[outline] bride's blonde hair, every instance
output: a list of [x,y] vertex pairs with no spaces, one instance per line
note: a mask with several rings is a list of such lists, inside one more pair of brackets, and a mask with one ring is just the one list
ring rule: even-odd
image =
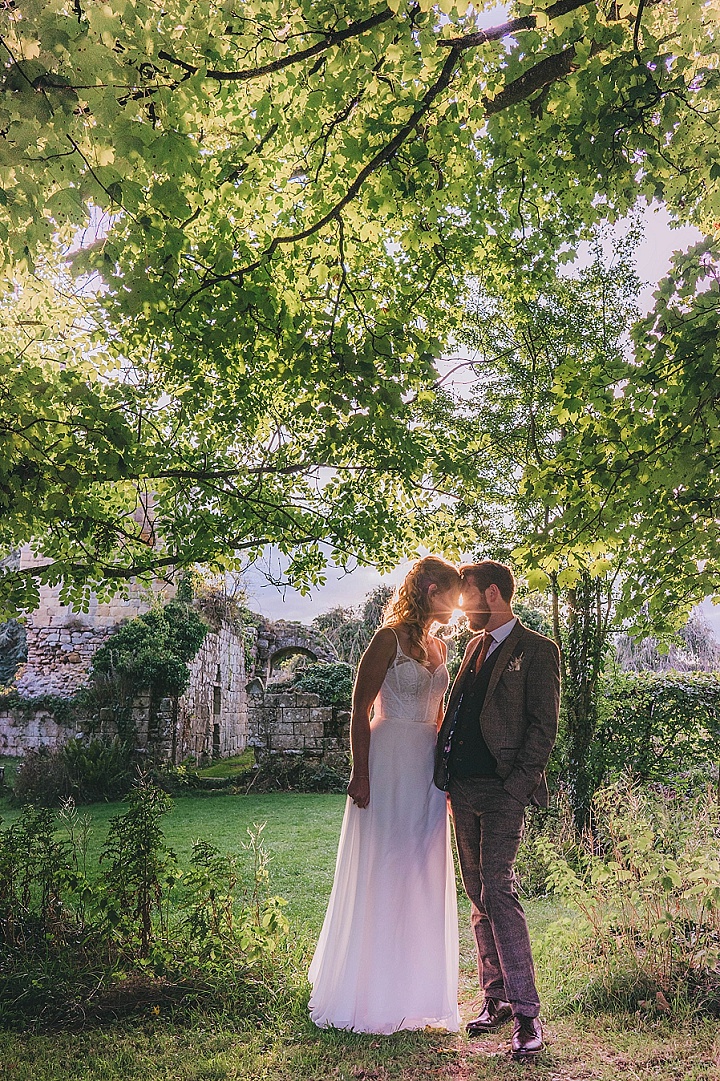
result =
[[461,577],[454,565],[439,556],[427,556],[416,562],[389,602],[384,613],[383,626],[394,627],[402,625],[407,632],[411,645],[420,654],[419,659],[424,662],[427,658],[427,651],[423,643],[426,622],[431,610],[429,595],[429,586],[434,583],[440,592],[444,592],[453,587],[461,585]]

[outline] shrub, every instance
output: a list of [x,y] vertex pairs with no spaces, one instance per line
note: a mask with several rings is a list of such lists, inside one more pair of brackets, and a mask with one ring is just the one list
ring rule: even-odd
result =
[[261,842],[262,826],[249,831],[250,872],[243,870],[234,856],[221,853],[208,841],[195,842],[189,870],[183,876],[165,839],[161,823],[172,802],[151,784],[142,784],[132,792],[126,812],[112,819],[103,854],[100,878],[86,873],[89,821],[79,816],[71,800],[59,815],[47,809],[26,808],[14,824],[0,831],[0,1024],[25,1027],[29,1021],[84,1020],[94,1013],[131,1007],[160,986],[175,998],[203,996],[204,1007],[239,1002],[245,1013],[268,975],[267,963],[288,934],[282,900],[269,895],[268,856]]
[[119,799],[130,790],[133,779],[131,749],[116,736],[112,741],[73,739],[59,749],[43,749],[28,752],[17,772],[13,788],[13,802],[21,805],[30,803],[45,807],[57,806],[70,796],[80,803]]
[[169,762],[162,761],[155,764],[151,767],[146,776],[147,780],[171,796],[186,794],[193,789],[198,787],[199,781],[198,771],[189,759],[177,765]]
[[66,764],[71,781],[71,793],[78,802],[86,803],[102,800],[113,801],[129,793],[133,779],[132,753],[130,747],[115,736],[111,741],[100,739],[86,740],[79,738],[69,741],[62,749],[60,753]]
[[679,1003],[689,1000],[694,1006],[720,1015],[720,860],[718,856],[720,812],[709,792],[689,800],[644,790],[625,780],[596,793],[593,809],[597,832],[594,840],[587,837],[579,871],[544,837],[535,842],[547,865],[549,886],[576,912],[571,922],[551,928],[544,944],[552,950],[561,946],[568,971],[584,982],[584,1001],[626,1007],[654,1001]]
[[349,707],[352,699],[353,681],[353,668],[348,664],[340,662],[337,663],[313,663],[305,668],[299,678],[293,682],[296,689],[318,695],[323,705],[328,705]]
[[628,771],[640,782],[678,782],[683,775],[690,777],[700,769],[717,763],[717,742],[720,737],[720,677],[712,673],[643,672],[617,675],[604,679],[601,719],[591,749],[590,770],[597,784],[616,778]]
[[116,676],[129,685],[130,696],[148,686],[158,698],[181,695],[187,688],[189,677],[188,663],[196,655],[206,636],[208,627],[186,602],[176,600],[121,625],[93,655],[93,672]]
[[18,805],[34,804],[40,807],[49,807],[56,806],[71,794],[72,782],[66,761],[60,749],[41,748],[28,751],[16,773],[12,794],[12,801]]
[[338,768],[322,763],[314,763],[301,755],[278,754],[264,757],[253,778],[250,786],[254,792],[289,791],[342,793],[346,790],[350,774],[349,755],[346,769]]

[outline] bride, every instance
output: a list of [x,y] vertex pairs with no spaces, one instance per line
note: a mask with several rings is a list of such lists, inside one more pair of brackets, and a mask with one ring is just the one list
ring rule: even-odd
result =
[[447,623],[458,601],[461,579],[452,564],[431,555],[418,561],[409,572],[361,661],[354,689],[351,728],[353,767],[340,839],[334,883],[323,927],[309,971],[311,1017],[317,1026],[384,1034],[429,1026],[458,1031],[458,940],[457,902],[446,798],[433,784],[433,762],[437,727],[442,719],[443,697],[449,683],[445,644],[429,633],[433,625]]

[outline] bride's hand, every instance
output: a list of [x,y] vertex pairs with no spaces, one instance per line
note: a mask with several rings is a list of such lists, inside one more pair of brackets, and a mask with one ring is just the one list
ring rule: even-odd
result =
[[347,790],[347,794],[359,808],[365,808],[368,806],[370,797],[370,789],[369,778],[367,775],[361,776],[356,776],[353,772]]

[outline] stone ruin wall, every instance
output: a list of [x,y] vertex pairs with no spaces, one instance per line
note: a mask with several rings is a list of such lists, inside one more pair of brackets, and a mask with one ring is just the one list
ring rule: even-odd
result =
[[[265,692],[265,685],[278,659],[299,652],[324,663],[338,660],[330,646],[301,623],[260,619],[248,644],[249,665],[245,655],[245,634],[226,620],[209,633],[190,667],[190,682],[186,694],[178,701],[176,714],[171,701],[165,699],[151,719],[149,695],[137,698],[133,713],[139,747],[157,760],[180,762],[189,755],[199,761],[240,754],[248,745],[254,747],[257,759],[278,754],[302,755],[340,767],[346,763],[349,744],[349,714],[321,705],[316,695]],[[88,612],[78,612],[59,601],[59,587],[42,586],[40,607],[27,619],[27,662],[20,668],[13,688],[26,699],[49,694],[69,698],[87,681],[94,652],[122,622],[148,611],[156,602],[172,598],[174,588],[158,583],[154,589],[131,587],[128,595],[103,604],[91,596]],[[79,735],[77,722],[59,722],[49,709],[4,708],[0,696],[0,755],[19,757],[28,750],[58,746]],[[102,734],[112,737],[112,710],[99,710]],[[253,695],[248,696],[248,678]]]
[[[154,759],[180,762],[187,754],[202,758],[240,754],[247,744],[247,706],[244,641],[229,622],[224,619],[216,629],[211,629],[191,665],[189,689],[179,700],[176,714],[171,700],[162,701],[153,719],[148,695],[137,697],[133,711],[139,749],[151,753]],[[131,585],[127,596],[118,596],[105,603],[92,594],[87,612],[79,612],[60,602],[60,587],[41,586],[40,606],[27,620],[27,661],[19,669],[13,687],[25,700],[48,694],[69,699],[87,682],[93,655],[121,623],[149,611],[155,603],[170,600],[176,592],[172,584],[157,582],[153,589]],[[17,757],[29,750],[60,746],[79,734],[77,722],[63,723],[57,720],[49,709],[4,708],[0,696],[0,754]],[[112,711],[100,709],[100,732],[112,737]],[[31,554],[24,550],[20,560],[31,558]]]
[[248,732],[248,706],[244,644],[243,639],[228,622],[223,622],[217,631],[210,631],[196,656],[190,664],[190,680],[187,692],[179,699],[175,753],[168,756],[178,763],[191,755],[197,760],[237,755],[243,752],[247,744]]
[[70,727],[57,721],[53,714],[46,709],[37,709],[28,715],[22,710],[4,707],[0,703],[0,755],[11,757],[21,757],[30,750],[38,750],[45,747],[59,747],[79,733],[75,727]]
[[258,623],[255,639],[249,650],[252,661],[252,676],[261,679],[265,684],[270,677],[273,665],[284,657],[294,653],[303,653],[322,663],[337,662],[337,655],[327,641],[317,635],[308,627],[298,622],[280,620],[274,621],[263,618]]
[[[26,698],[48,693],[70,698],[87,680],[93,654],[103,644],[119,623],[149,611],[155,602],[171,600],[176,590],[171,583],[158,580],[152,587],[129,584],[126,597],[119,594],[106,602],[101,602],[94,593],[88,598],[88,612],[80,612],[60,601],[61,586],[40,585],[40,606],[27,618],[27,660],[17,673],[13,688]],[[23,570],[39,563],[28,544],[19,554],[19,568]]]
[[[240,754],[247,745],[248,716],[243,642],[229,625],[225,624],[216,631],[210,631],[190,666],[189,690],[178,700],[177,711],[171,699],[163,699],[152,717],[149,695],[141,695],[135,700],[132,715],[137,735],[137,748],[155,760],[179,762],[190,755],[200,760]],[[3,707],[0,696],[0,755],[19,757],[29,750],[59,746],[81,734],[82,723],[58,721],[50,710],[42,707],[32,711],[22,707]],[[50,694],[69,697],[84,683],[93,651],[107,638],[108,632],[96,637],[88,650],[88,663],[58,661],[51,653],[49,669],[51,677],[46,684],[42,679],[42,668],[32,667],[32,681],[18,682],[18,689],[26,700],[39,695]],[[110,739],[116,734],[112,709],[99,710],[100,732]],[[58,670],[65,679],[52,678]],[[65,663],[73,666],[66,675]]]
[[293,692],[264,692],[258,686],[249,697],[249,745],[255,747],[256,759],[261,765],[276,756],[302,756],[316,764],[323,764],[341,770],[348,765],[350,713],[331,706],[322,706],[316,694]]

